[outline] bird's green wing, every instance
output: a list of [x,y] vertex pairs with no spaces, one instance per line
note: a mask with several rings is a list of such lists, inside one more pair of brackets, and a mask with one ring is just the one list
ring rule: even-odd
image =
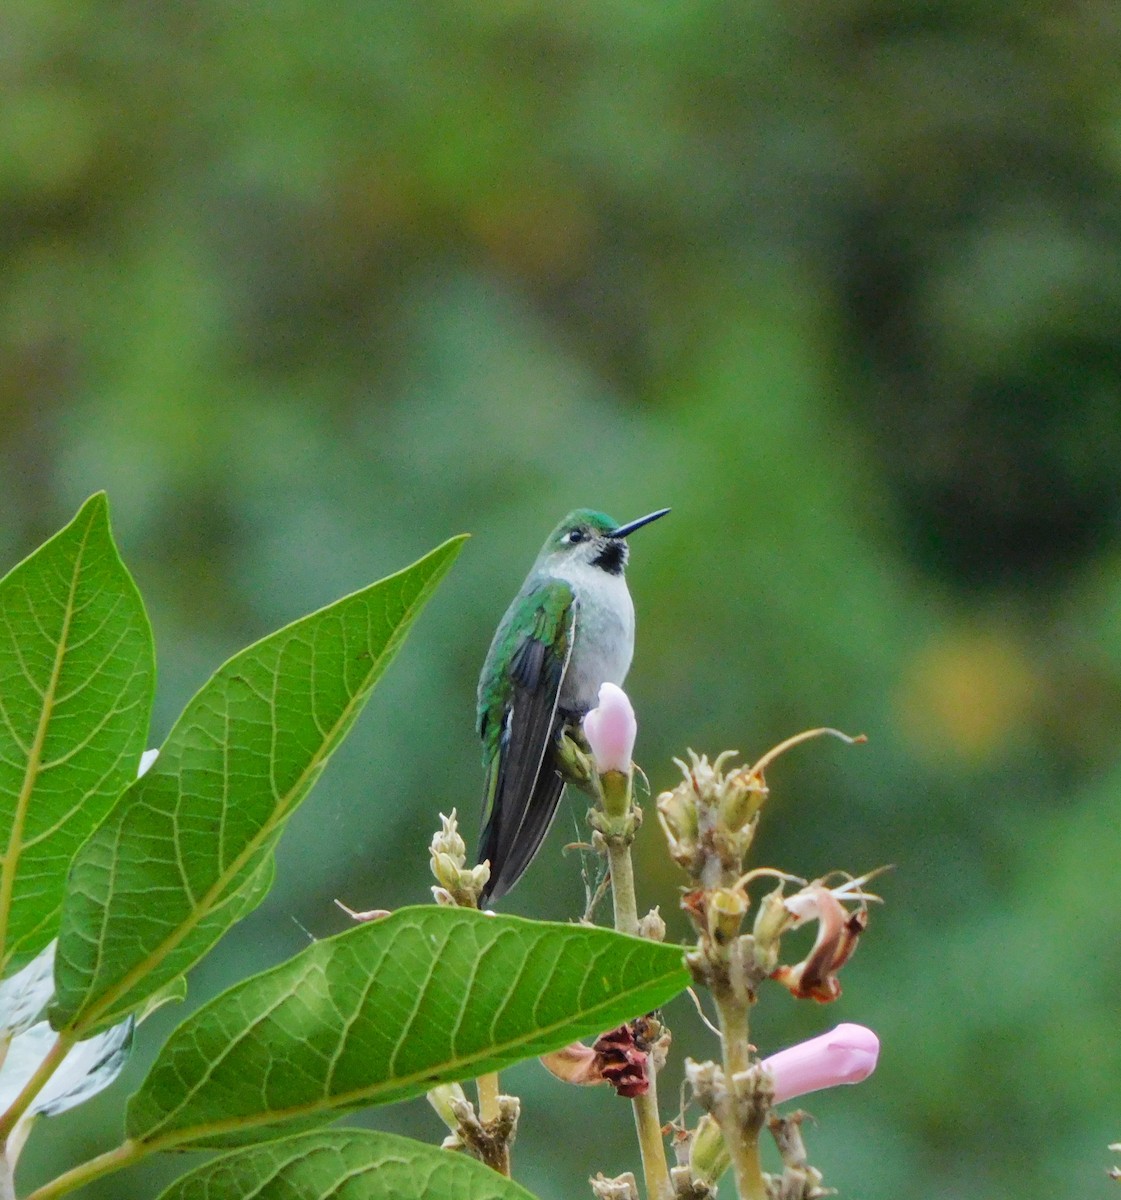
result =
[[491,861],[491,877],[482,899],[496,898],[511,888],[535,855],[556,810],[564,784],[550,757],[561,719],[557,711],[559,696],[571,653],[578,607],[570,585],[560,580],[548,580],[512,606],[499,629],[492,652],[509,665],[496,681],[489,671],[495,694],[480,698],[479,720],[487,772],[484,823],[478,858]]

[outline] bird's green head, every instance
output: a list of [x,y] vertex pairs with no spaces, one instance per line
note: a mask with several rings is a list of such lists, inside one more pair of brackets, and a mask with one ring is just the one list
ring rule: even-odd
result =
[[581,563],[602,569],[611,574],[621,574],[625,568],[628,556],[626,537],[637,529],[669,512],[669,508],[659,510],[635,521],[621,525],[605,514],[591,509],[576,509],[569,513],[552,531],[541,550],[539,561],[558,563]]

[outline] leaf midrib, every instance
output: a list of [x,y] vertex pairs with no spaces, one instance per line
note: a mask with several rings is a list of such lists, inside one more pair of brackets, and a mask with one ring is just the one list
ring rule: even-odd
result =
[[[413,1086],[422,1082],[437,1082],[432,1077],[441,1069],[434,1065],[395,1078],[382,1084],[338,1093],[319,1103],[272,1110],[253,1117],[234,1117],[207,1125],[190,1127],[165,1137],[150,1140],[142,1135],[134,1139],[155,1151],[170,1149],[188,1142],[234,1130],[247,1129],[276,1124],[321,1112],[328,1113],[336,1109],[377,1103],[379,1094]],[[519,1047],[573,1025],[571,1015],[545,1025],[536,1027],[531,1036],[507,1039],[474,1053],[458,1057],[454,1060],[456,1072],[511,1052]],[[641,985],[617,993],[591,1008],[582,1011],[581,1020],[593,1020],[597,1014],[615,1006],[621,998],[640,994],[677,975],[681,976],[682,988],[688,984],[688,973],[682,961],[681,966],[653,980],[647,980]],[[467,1069],[461,1077],[468,1078],[477,1072]],[[252,1036],[252,1029],[245,1035]]]
[[43,695],[38,726],[29,753],[22,786],[17,802],[7,848],[0,866],[0,971],[11,958],[6,951],[16,871],[23,848],[23,829],[35,784],[38,780],[42,754],[54,707],[54,702],[68,643],[77,585],[93,523],[91,514],[78,546],[50,679]]
[[400,631],[408,626],[414,613],[424,602],[442,576],[437,570],[425,583],[403,614],[380,654],[371,659],[371,666],[338,719],[321,742],[319,751],[288,791],[275,805],[272,818],[254,835],[225,871],[221,873],[189,915],[171,934],[115,984],[102,994],[98,1002],[80,1010],[65,1028],[81,1034],[106,1017],[115,1002],[125,995],[142,979],[161,964],[197,926],[218,902],[233,879],[261,848],[285,817],[294,799],[298,797],[305,782],[323,762],[339,731],[362,698],[371,679],[376,678],[379,667],[396,646]]

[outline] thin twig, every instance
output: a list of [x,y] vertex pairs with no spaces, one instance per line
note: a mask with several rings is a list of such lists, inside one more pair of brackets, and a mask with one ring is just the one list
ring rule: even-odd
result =
[[699,997],[694,988],[690,987],[685,990],[693,1002],[699,1017],[708,1029],[719,1038],[721,1035],[721,1031],[708,1017],[705,1013]]

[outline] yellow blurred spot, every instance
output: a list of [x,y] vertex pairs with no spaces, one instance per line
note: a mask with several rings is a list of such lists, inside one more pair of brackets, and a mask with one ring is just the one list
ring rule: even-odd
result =
[[903,678],[899,709],[903,730],[923,753],[935,758],[950,751],[965,759],[977,761],[994,756],[1027,732],[1040,686],[1029,656],[1011,635],[998,630],[960,630],[948,631],[921,649],[909,664]]

